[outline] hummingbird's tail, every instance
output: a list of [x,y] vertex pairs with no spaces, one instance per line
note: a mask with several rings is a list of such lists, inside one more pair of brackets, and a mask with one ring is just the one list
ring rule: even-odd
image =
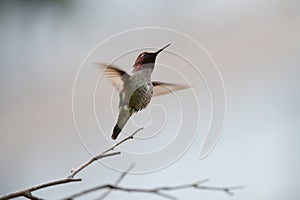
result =
[[113,132],[111,137],[114,141],[116,139],[122,130],[117,124],[116,124],[113,130]]
[[131,109],[126,106],[121,106],[119,110],[119,114],[117,122],[113,130],[113,132],[111,137],[114,141],[118,136],[121,133],[122,129],[125,125],[133,113]]

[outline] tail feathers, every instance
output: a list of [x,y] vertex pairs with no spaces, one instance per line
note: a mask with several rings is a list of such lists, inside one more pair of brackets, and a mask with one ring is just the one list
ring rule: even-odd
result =
[[111,138],[114,140],[116,139],[122,130],[123,129],[119,128],[120,127],[116,124],[113,131]]
[[119,114],[118,119],[113,131],[113,132],[111,137],[114,141],[118,136],[129,119],[133,113],[132,109],[131,109],[126,106],[121,106],[119,109]]

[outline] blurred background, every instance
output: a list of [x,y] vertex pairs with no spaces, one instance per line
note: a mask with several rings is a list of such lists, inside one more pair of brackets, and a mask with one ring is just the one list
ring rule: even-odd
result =
[[[227,116],[222,136],[211,154],[203,160],[199,159],[200,147],[203,141],[203,134],[199,134],[186,152],[175,162],[162,169],[149,173],[128,175],[120,185],[131,187],[148,187],[179,184],[210,178],[208,185],[228,186],[233,185],[242,185],[247,187],[239,191],[232,197],[219,192],[187,190],[182,190],[170,193],[181,199],[277,199],[286,199],[295,200],[300,198],[298,186],[300,182],[299,130],[300,118],[299,110],[300,92],[299,70],[300,58],[300,2],[296,0],[208,1],[127,1],[68,1],[64,0],[42,1],[35,0],[21,1],[0,1],[0,56],[1,60],[0,75],[0,158],[1,162],[0,179],[0,195],[47,181],[57,179],[67,175],[71,169],[86,161],[90,156],[80,141],[73,122],[72,103],[72,87],[79,67],[88,54],[98,43],[119,32],[134,28],[149,26],[168,28],[182,32],[194,38],[205,47],[219,67],[226,87],[227,101]],[[113,183],[121,173],[101,164],[94,164],[78,175],[85,180],[81,183],[73,183],[63,186],[46,189],[35,193],[47,199],[57,199],[85,188],[105,183]],[[115,55],[114,51],[120,47],[130,50],[132,46],[138,47],[139,43],[132,39],[107,48],[107,55],[102,51],[92,57],[91,61],[105,61],[110,61],[109,55]],[[106,199],[162,199],[154,195],[117,192],[112,192]],[[184,45],[184,40],[174,40],[170,49],[180,50],[188,54],[197,54]],[[101,116],[107,116],[104,130],[109,132],[115,122],[110,109],[104,109]],[[146,47],[159,48],[169,42],[145,36]],[[107,146],[91,135],[85,135],[96,147],[92,153],[102,151]],[[99,132],[98,126],[90,126],[87,120],[81,122],[90,133]],[[112,87],[107,84],[102,94],[110,103]],[[128,58],[120,60],[119,64],[126,62],[126,66],[133,62],[138,50]],[[168,71],[164,71],[156,77],[170,79]],[[130,159],[118,163],[126,168],[132,163]],[[82,198],[87,199],[98,197],[99,192]],[[127,148],[136,151],[133,140]],[[76,100],[85,102],[84,96],[79,94]],[[173,62],[164,57],[159,58],[166,63]],[[160,116],[161,112],[153,112],[154,117]],[[202,81],[196,82],[192,84],[203,85]],[[183,91],[179,96],[185,97]],[[97,107],[101,112],[101,104]],[[116,157],[109,160],[120,159]],[[202,106],[206,105],[204,100]]]

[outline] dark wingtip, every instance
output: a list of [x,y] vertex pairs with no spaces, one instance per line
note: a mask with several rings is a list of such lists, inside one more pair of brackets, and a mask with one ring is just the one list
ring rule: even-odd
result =
[[111,137],[114,141],[118,136],[122,130],[121,127],[120,129],[118,125],[115,125],[112,136]]

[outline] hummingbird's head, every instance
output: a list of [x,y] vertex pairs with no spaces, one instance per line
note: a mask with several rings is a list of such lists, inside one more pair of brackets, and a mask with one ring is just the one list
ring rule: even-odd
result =
[[137,58],[133,67],[134,67],[134,71],[145,68],[149,68],[153,69],[155,64],[156,56],[166,48],[171,45],[169,44],[155,52],[142,52]]

